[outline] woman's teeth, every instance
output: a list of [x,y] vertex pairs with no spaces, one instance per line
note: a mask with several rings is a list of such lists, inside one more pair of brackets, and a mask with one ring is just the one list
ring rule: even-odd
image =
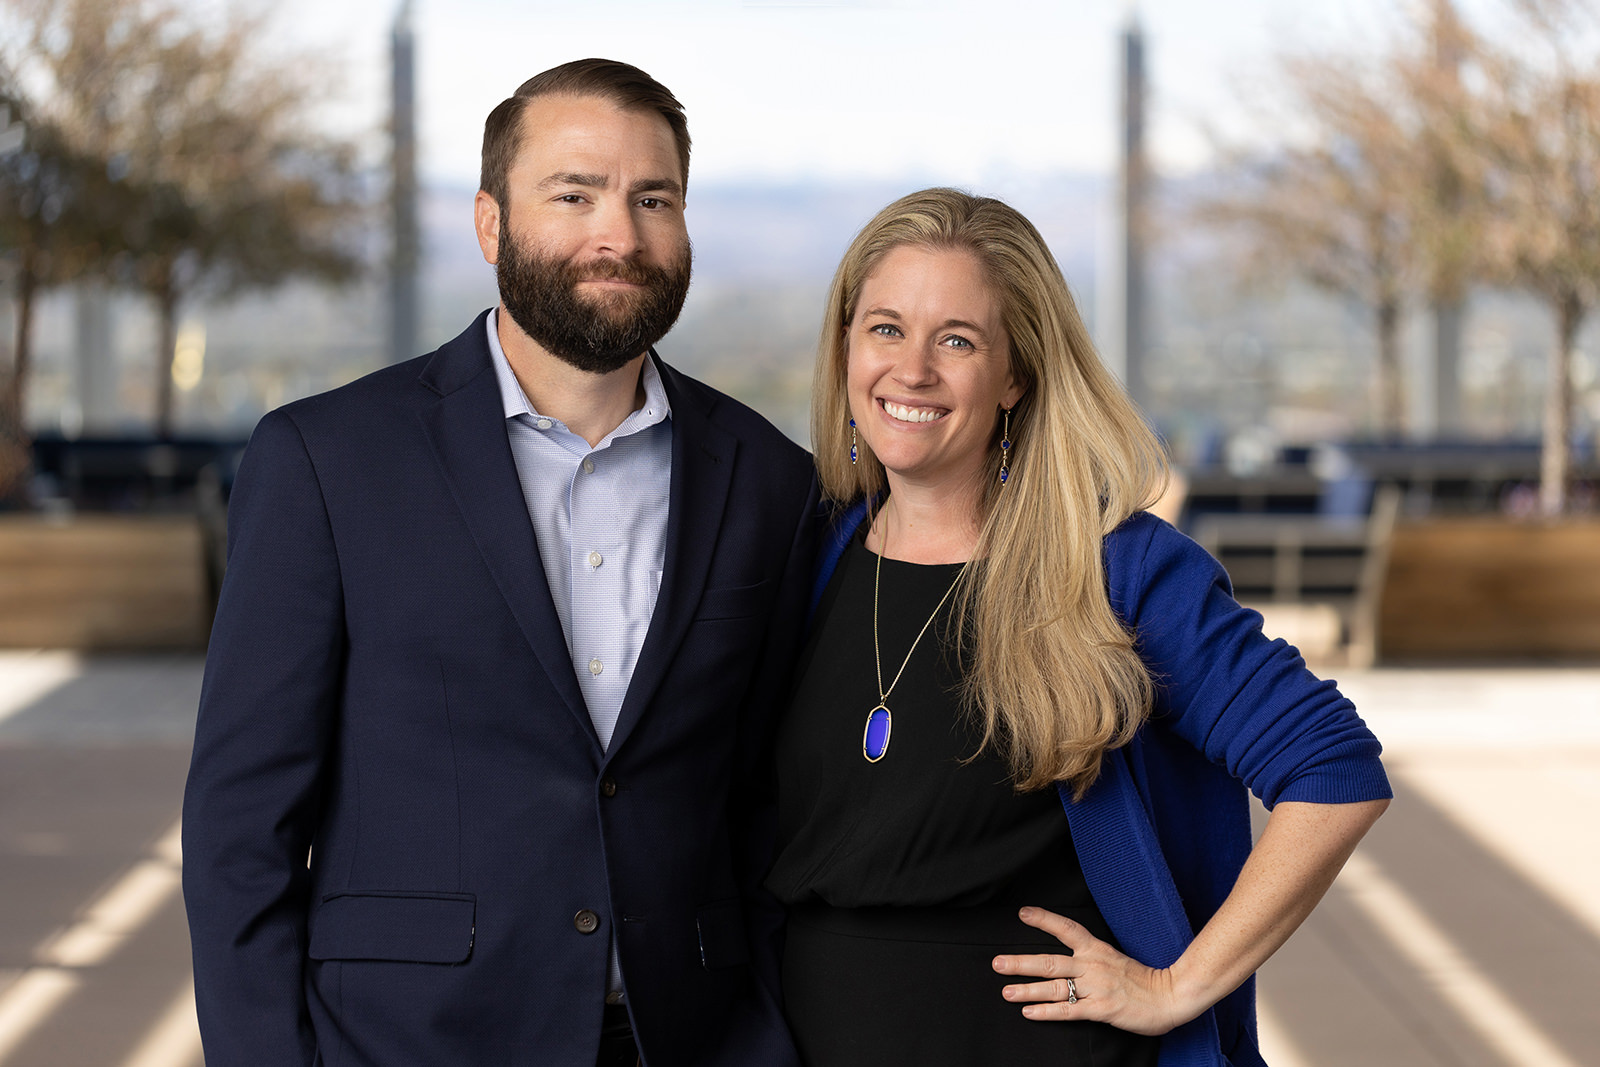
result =
[[898,421],[914,423],[924,423],[931,422],[943,417],[948,412],[933,408],[917,408],[904,406],[887,401],[881,401],[883,408],[890,416]]

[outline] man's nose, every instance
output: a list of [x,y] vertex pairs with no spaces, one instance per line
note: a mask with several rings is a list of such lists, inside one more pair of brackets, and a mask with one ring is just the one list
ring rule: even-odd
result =
[[628,258],[637,252],[641,246],[639,229],[630,205],[626,200],[609,198],[595,214],[595,230],[593,234],[594,251],[602,253],[609,253],[620,258]]

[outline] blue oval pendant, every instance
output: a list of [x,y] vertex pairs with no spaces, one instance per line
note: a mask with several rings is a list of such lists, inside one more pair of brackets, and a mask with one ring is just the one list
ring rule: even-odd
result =
[[892,724],[892,714],[885,704],[880,704],[871,710],[866,719],[863,736],[863,755],[868,762],[878,762],[886,753],[890,739]]

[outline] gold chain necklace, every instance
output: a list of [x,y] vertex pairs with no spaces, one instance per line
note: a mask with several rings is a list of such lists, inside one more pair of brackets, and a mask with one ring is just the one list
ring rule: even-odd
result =
[[887,705],[888,697],[904,672],[916,648],[951,595],[962,577],[970,560],[963,563],[955,578],[919,632],[901,665],[887,689],[883,685],[879,639],[879,593],[882,561],[887,551],[887,527],[886,523],[875,570],[873,628],[875,665],[880,702],[868,713],[864,726],[862,749],[864,758],[870,763],[876,763],[886,755],[892,731],[892,713]]

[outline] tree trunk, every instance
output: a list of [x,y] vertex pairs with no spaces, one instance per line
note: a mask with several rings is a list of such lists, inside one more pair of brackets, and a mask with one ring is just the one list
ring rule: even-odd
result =
[[17,316],[13,366],[0,401],[0,501],[13,501],[22,499],[32,458],[30,444],[25,425],[26,385],[30,366],[33,316],[38,287],[38,278],[33,250],[25,247],[22,253],[17,282]]
[[1402,436],[1405,425],[1399,347],[1400,307],[1397,301],[1386,301],[1379,304],[1377,311],[1377,322],[1379,349],[1378,374],[1380,421],[1380,434],[1387,439],[1397,439]]
[[1576,338],[1587,309],[1576,293],[1566,292],[1557,299],[1558,340],[1551,352],[1546,390],[1542,443],[1540,503],[1542,515],[1556,517],[1565,512],[1569,479],[1572,400],[1571,369]]
[[30,365],[33,315],[38,286],[36,263],[31,249],[23,249],[17,280],[17,315],[13,366],[3,400],[5,407],[0,416],[7,424],[21,427],[23,423],[26,383]]
[[165,440],[172,436],[174,416],[174,397],[172,368],[175,354],[178,299],[176,288],[172,283],[169,270],[167,278],[155,293],[159,322],[159,336],[156,362],[157,378],[155,432],[158,439]]

